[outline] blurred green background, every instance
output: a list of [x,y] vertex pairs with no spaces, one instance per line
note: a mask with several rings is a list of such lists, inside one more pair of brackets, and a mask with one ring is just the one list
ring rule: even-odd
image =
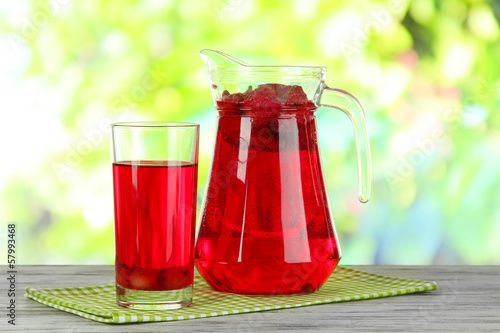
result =
[[199,51],[205,47],[223,51],[252,64],[273,65],[320,65],[328,67],[327,84],[350,91],[359,98],[366,111],[371,140],[373,171],[372,200],[366,205],[358,203],[356,158],[352,128],[345,114],[320,108],[318,118],[324,172],[343,255],[342,264],[500,264],[500,80],[500,4],[477,0],[357,1],[171,0],[3,1],[0,5],[0,96],[2,115],[0,138],[2,161],[0,168],[0,213],[2,245],[7,238],[7,223],[17,223],[18,264],[111,264],[114,260],[112,184],[109,146],[109,122],[128,120],[188,121],[201,123],[199,204],[203,197],[214,138],[215,114]]

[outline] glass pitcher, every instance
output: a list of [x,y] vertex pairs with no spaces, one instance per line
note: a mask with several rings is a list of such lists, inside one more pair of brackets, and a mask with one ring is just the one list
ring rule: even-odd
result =
[[195,262],[200,273],[213,289],[232,293],[260,295],[310,293],[318,289],[332,273],[341,258],[341,253],[331,213],[320,160],[315,112],[320,105],[344,111],[352,121],[356,142],[359,177],[359,200],[366,203],[370,197],[371,171],[369,141],[363,109],[356,99],[345,91],[327,87],[324,81],[326,67],[314,67],[250,66],[224,53],[207,49],[201,51],[218,116],[216,140],[202,212],[195,252]]

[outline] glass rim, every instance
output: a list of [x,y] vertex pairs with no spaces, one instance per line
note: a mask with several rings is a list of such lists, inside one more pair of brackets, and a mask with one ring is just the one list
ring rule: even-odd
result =
[[137,121],[133,122],[122,122],[110,123],[111,127],[137,128],[185,128],[200,127],[200,125],[195,123],[185,122],[172,122],[150,121]]

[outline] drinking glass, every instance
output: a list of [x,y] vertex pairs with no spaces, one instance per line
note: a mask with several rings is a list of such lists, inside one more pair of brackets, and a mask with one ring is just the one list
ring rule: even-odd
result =
[[188,123],[155,122],[112,123],[112,149],[115,223],[115,244],[116,256],[115,260],[117,303],[122,307],[151,310],[182,308],[190,305],[192,301],[193,287],[195,222],[196,213],[199,125]]

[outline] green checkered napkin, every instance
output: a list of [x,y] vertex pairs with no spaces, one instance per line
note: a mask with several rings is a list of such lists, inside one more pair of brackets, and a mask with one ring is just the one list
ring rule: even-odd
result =
[[312,294],[298,295],[264,296],[246,296],[213,291],[201,277],[195,275],[193,304],[189,308],[173,310],[130,310],[117,306],[114,285],[77,288],[45,289],[27,288],[27,297],[46,305],[96,321],[115,324],[141,322],[174,321],[219,316],[297,307],[354,300],[359,300],[400,295],[438,289],[437,285],[433,282],[395,278],[368,273],[339,266],[330,277],[320,290]]

